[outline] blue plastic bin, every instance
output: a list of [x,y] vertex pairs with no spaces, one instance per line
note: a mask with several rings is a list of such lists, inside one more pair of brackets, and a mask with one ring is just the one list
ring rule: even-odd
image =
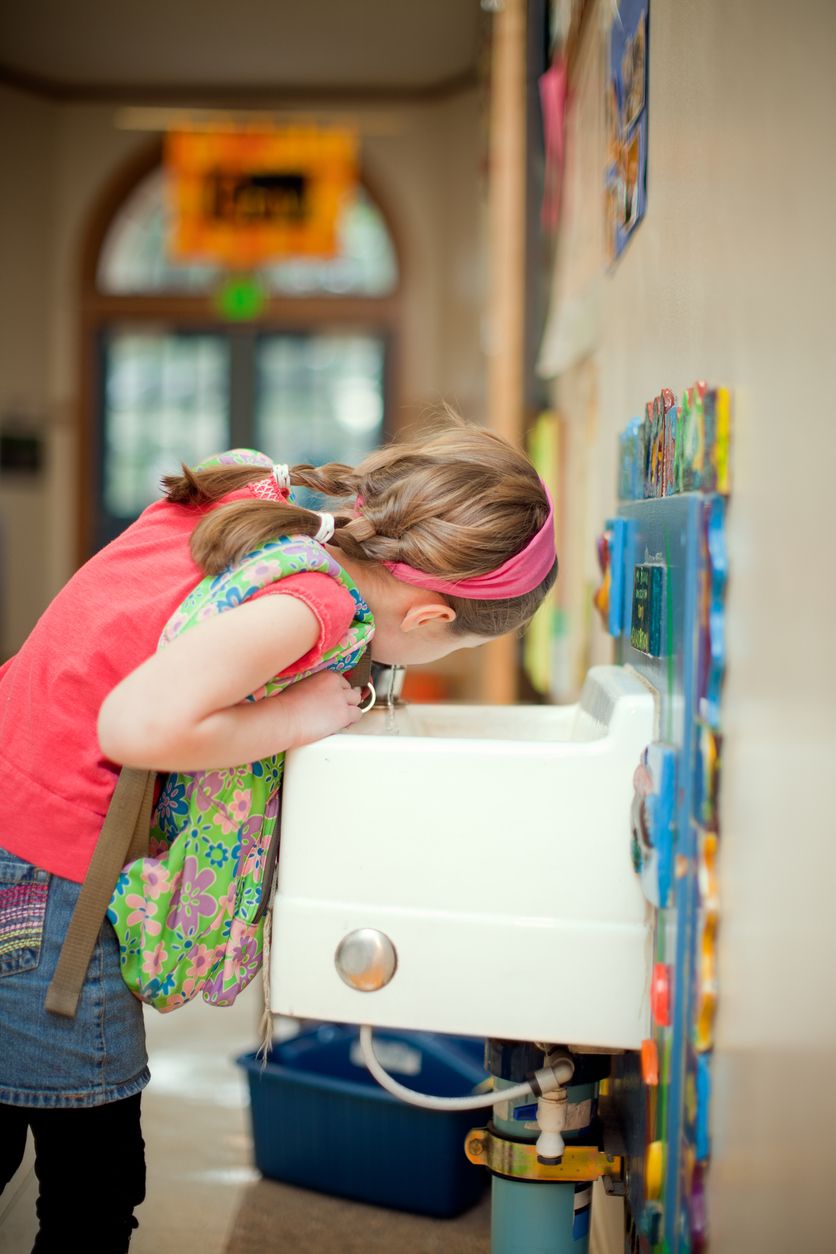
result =
[[[362,1063],[357,1028],[341,1025],[320,1025],[283,1042],[274,1042],[264,1069],[254,1053],[246,1053],[235,1060],[247,1071],[250,1088],[255,1164],[265,1177],[377,1205],[442,1217],[458,1215],[480,1199],[489,1173],[467,1161],[463,1147],[468,1130],[483,1123],[488,1112],[436,1112],[400,1102],[380,1087]],[[419,1091],[445,1097],[469,1094],[485,1077],[482,1041],[425,1033],[376,1030],[374,1047],[386,1069],[402,1083]]]

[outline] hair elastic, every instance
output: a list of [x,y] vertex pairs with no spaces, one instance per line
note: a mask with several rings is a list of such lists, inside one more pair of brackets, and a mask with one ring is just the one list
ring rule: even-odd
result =
[[313,538],[316,542],[322,543],[326,543],[333,537],[335,530],[335,520],[333,515],[327,512],[317,512],[320,522],[320,526]]
[[289,492],[291,487],[289,466],[286,464],[279,463],[272,465],[272,469],[273,477],[280,492],[285,493]]

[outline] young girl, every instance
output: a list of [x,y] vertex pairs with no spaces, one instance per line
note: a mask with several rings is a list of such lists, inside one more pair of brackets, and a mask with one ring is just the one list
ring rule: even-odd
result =
[[[557,577],[552,508],[539,477],[523,455],[488,431],[453,422],[418,442],[387,445],[356,466],[274,466],[263,455],[223,454],[212,467],[166,478],[167,495],[81,568],[53,601],[18,654],[0,669],[0,750],[5,782],[0,810],[0,1192],[21,1162],[28,1127],[34,1134],[40,1229],[34,1248],[40,1254],[78,1244],[89,1254],[127,1250],[145,1188],[144,1146],[140,1128],[140,1094],[149,1079],[141,1005],[121,979],[118,943],[109,922],[103,924],[74,1019],[47,1012],[44,997],[122,763],[172,773],[247,764],[339,731],[360,719],[360,694],[337,672],[324,670],[265,700],[245,701],[270,679],[305,673],[346,635],[360,597],[374,614],[373,659],[395,665],[428,662],[523,626],[536,610]],[[162,628],[193,587],[268,540],[291,535],[314,537],[349,578],[308,570],[281,579],[157,649]],[[304,509],[288,500],[290,484],[345,501],[335,515]]]

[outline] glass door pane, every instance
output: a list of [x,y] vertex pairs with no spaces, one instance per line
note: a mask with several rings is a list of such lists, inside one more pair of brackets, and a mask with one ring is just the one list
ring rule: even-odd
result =
[[100,479],[97,544],[107,543],[160,494],[160,476],[177,470],[181,462],[192,464],[210,454],[228,447],[230,420],[230,351],[225,336],[124,329],[112,329],[103,338],[103,390]]
[[354,465],[382,441],[384,425],[385,340],[380,336],[343,334],[283,335],[262,336],[257,344],[255,423],[256,446],[278,461],[294,464],[300,462],[319,464],[335,460]]

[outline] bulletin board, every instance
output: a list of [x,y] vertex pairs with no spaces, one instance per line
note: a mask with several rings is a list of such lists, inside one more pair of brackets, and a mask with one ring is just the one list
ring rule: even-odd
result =
[[723,735],[722,693],[725,671],[725,601],[728,572],[725,527],[728,504],[731,401],[728,389],[697,383],[677,396],[666,387],[624,431],[620,440],[618,511],[601,538],[602,583],[595,601],[621,662],[639,671],[657,693],[658,729],[636,768],[631,819],[631,859],[654,917],[650,1032],[639,1053],[617,1056],[610,1085],[628,1161],[626,1250],[631,1254],[704,1254],[711,1229],[706,1200],[711,1151],[712,1064],[718,987],[716,954],[720,901],[716,867],[720,841],[719,804]]

